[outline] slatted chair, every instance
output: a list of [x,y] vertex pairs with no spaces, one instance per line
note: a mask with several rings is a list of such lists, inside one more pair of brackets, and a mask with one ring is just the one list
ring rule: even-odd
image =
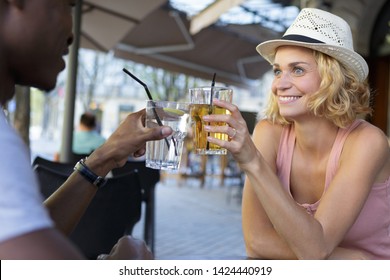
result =
[[[138,170],[135,169],[131,171],[108,179],[106,184],[98,190],[80,221],[69,237],[81,250],[88,259],[96,259],[99,254],[108,254],[114,245],[120,237],[127,234],[131,234],[134,226],[140,219],[141,215],[142,193],[139,177]],[[44,197],[50,196],[67,178],[69,174],[62,171],[38,164],[33,167],[39,180]]]
[[37,165],[44,166],[50,168],[50,169],[59,171],[64,174],[66,174],[69,176],[73,171],[73,170],[75,163],[64,163],[56,161],[54,161],[38,156],[34,158],[32,165],[33,167]]
[[143,197],[142,199],[145,204],[145,212],[143,238],[147,245],[148,245],[152,252],[154,252],[155,244],[155,189],[156,185],[160,180],[160,171],[155,169],[147,168],[145,165],[145,161],[135,161],[129,160],[123,167],[111,170],[114,177],[132,170],[138,170],[139,174],[140,182],[142,187],[143,193]]
[[72,151],[69,162],[73,164],[77,163],[78,161],[87,157],[88,156],[90,155],[88,154],[81,154],[73,153]]

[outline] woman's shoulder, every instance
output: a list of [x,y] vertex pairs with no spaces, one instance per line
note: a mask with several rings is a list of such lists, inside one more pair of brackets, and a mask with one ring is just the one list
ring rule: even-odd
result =
[[274,123],[267,119],[261,119],[257,124],[254,130],[253,137],[255,144],[263,153],[270,152],[274,155],[276,155],[279,145],[281,136],[284,126],[280,124]]
[[253,134],[255,140],[256,142],[256,139],[260,138],[269,142],[275,143],[275,142],[279,143],[279,142],[283,129],[285,126],[275,123],[267,119],[261,119],[256,125]]
[[260,131],[262,133],[271,135],[276,136],[280,136],[284,127],[287,127],[284,125],[280,125],[282,124],[275,123],[267,119],[262,119],[256,124],[254,132],[255,131],[256,132]]
[[381,129],[366,121],[361,121],[360,125],[351,131],[346,140],[346,142],[343,148],[343,155],[345,160],[360,161],[367,164],[370,163],[376,164],[378,169],[377,182],[383,182],[389,178],[390,174],[390,151],[388,139],[385,133]]
[[390,155],[389,142],[387,137],[381,129],[374,125],[366,121],[360,121],[360,124],[353,129],[349,134],[347,138],[344,146],[344,150],[348,152],[369,151],[372,158],[376,156],[382,157],[389,157]]
[[388,139],[384,132],[378,127],[364,120],[359,120],[360,124],[354,129],[351,132],[349,137],[352,142],[359,143],[367,143],[380,145],[386,147],[388,147]]

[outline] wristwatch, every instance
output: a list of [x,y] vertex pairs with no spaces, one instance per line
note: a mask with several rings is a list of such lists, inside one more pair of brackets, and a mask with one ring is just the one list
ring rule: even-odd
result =
[[78,171],[87,181],[99,188],[103,186],[107,181],[104,177],[100,176],[97,175],[86,166],[85,162],[86,158],[84,159],[82,159],[75,164],[74,170]]

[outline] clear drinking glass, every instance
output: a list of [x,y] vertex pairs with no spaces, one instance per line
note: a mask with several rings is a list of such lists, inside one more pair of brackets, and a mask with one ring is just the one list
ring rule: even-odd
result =
[[146,127],[154,127],[160,125],[170,126],[173,130],[172,135],[164,139],[156,141],[148,141],[146,144],[146,166],[153,169],[170,170],[177,170],[179,167],[183,149],[183,143],[188,131],[190,121],[189,112],[189,103],[169,101],[154,101],[148,100],[146,108]]

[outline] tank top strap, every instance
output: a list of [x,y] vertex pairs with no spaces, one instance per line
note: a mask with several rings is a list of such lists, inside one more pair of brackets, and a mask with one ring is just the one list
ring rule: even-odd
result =
[[287,125],[283,127],[280,139],[278,150],[276,163],[277,167],[277,174],[280,179],[282,184],[285,189],[289,192],[290,184],[290,174],[293,154],[294,150],[295,140],[295,133],[293,125]]
[[351,131],[352,131],[358,126],[365,121],[361,119],[357,119],[349,126],[345,128],[341,128],[339,129],[334,143],[332,149],[331,153],[329,157],[326,173],[325,190],[327,189],[331,181],[335,175],[338,167],[339,161],[340,156],[343,149],[344,144],[347,138]]

